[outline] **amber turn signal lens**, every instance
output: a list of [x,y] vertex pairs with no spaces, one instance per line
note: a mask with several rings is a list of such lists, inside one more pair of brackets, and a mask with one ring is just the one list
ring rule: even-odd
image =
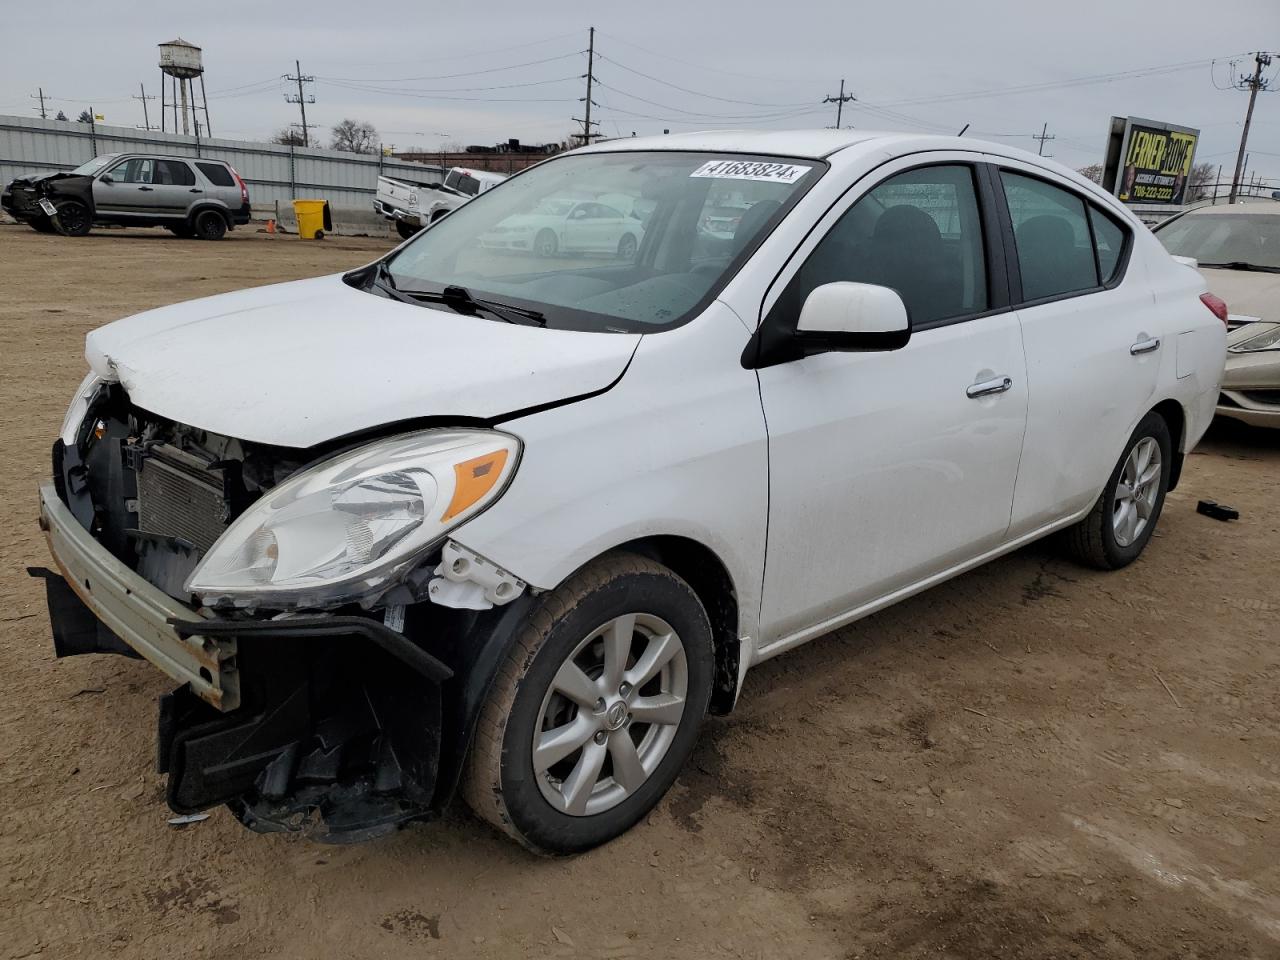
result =
[[454,494],[448,508],[441,519],[446,521],[456,516],[476,503],[490,491],[501,476],[508,457],[508,450],[502,449],[454,465],[456,482]]

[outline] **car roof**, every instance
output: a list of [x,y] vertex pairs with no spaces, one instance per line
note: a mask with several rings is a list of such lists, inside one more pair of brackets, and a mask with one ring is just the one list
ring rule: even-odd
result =
[[1218,213],[1265,215],[1280,215],[1280,203],[1274,200],[1261,198],[1256,202],[1239,202],[1235,204],[1209,204],[1188,210],[1184,215],[1189,216],[1201,214]]
[[621,138],[596,143],[573,152],[610,152],[640,150],[659,150],[738,153],[789,156],[811,159],[824,159],[842,150],[856,146],[884,145],[899,151],[914,149],[946,150],[950,149],[988,153],[1017,158],[1035,157],[1020,149],[983,140],[931,134],[876,130],[803,129],[771,131],[749,130],[709,131],[637,138]]
[[144,152],[126,152],[120,153],[99,155],[105,157],[112,157],[120,159],[131,158],[144,158],[209,163],[227,164],[227,161],[214,158],[183,156]]

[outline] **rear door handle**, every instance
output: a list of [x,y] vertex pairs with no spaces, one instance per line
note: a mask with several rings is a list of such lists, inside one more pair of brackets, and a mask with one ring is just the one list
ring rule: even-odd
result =
[[973,384],[966,389],[966,396],[972,399],[1007,392],[1013,385],[1012,379],[1006,376],[1001,376]]
[[1160,347],[1161,342],[1159,338],[1150,338],[1133,343],[1129,349],[1130,354],[1135,356],[1155,351]]
[[203,193],[203,190],[199,188],[191,188],[188,192],[195,193]]
[[154,188],[147,186],[142,186],[138,188],[140,192],[152,192]]

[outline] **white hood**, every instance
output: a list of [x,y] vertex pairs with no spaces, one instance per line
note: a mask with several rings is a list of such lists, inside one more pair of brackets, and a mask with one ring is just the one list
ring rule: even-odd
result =
[[490,418],[608,388],[622,374],[640,338],[639,334],[593,333],[551,330],[402,303],[354,289],[337,275],[246,290],[182,303],[131,316],[91,332],[86,340],[86,358],[97,375],[122,383],[135,405],[161,416],[219,434],[262,443],[301,448],[363,430],[420,417]]

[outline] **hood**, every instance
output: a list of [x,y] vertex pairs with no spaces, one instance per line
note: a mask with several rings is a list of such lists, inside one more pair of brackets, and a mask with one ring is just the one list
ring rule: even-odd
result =
[[1268,320],[1280,321],[1280,273],[1258,272],[1205,267],[1201,265],[1200,270],[1208,285],[1210,291],[1225,301],[1230,314]]
[[157,415],[219,434],[262,443],[299,448],[405,420],[424,417],[486,419],[603,390],[622,376],[641,335],[548,330],[393,301],[350,287],[337,275],[235,292],[148,311],[102,327],[87,336],[86,357],[97,375],[122,383],[134,404]]

